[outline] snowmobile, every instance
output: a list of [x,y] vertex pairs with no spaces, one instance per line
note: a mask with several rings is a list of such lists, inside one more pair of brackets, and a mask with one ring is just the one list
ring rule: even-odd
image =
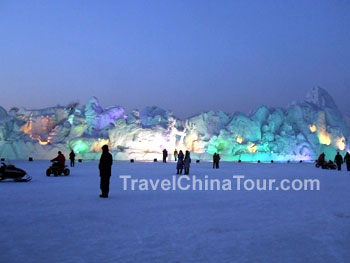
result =
[[15,181],[16,182],[27,182],[31,180],[32,178],[32,177],[27,175],[27,173],[23,170],[19,168],[17,168],[13,165],[6,165],[6,164],[2,162],[0,169],[0,181],[2,181],[7,179],[11,179]]
[[330,161],[328,162],[324,162],[324,163],[321,167],[323,168],[321,169],[326,169],[335,170],[337,168],[335,164],[333,163],[335,162]]
[[66,177],[67,176],[70,174],[70,170],[66,167],[68,166],[64,166],[64,168],[60,167],[57,162],[53,162],[53,163],[46,171],[46,175],[49,176],[52,174],[55,176],[62,175],[63,173]]

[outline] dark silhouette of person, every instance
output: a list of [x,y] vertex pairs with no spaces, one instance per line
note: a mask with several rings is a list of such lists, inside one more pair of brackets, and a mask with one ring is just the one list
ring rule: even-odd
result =
[[76,156],[73,150],[72,150],[69,155],[70,163],[70,167],[74,167],[75,165],[75,156]]
[[191,163],[190,152],[188,151],[186,151],[184,161],[184,174],[187,175],[189,174],[190,164]]
[[347,167],[347,171],[350,171],[350,156],[349,152],[347,152],[344,158],[344,162],[345,162]]
[[56,165],[61,168],[64,169],[65,167],[65,160],[66,160],[64,155],[63,155],[61,151],[58,151],[58,156],[51,160],[49,161],[53,162],[57,162],[57,164]]
[[168,153],[166,149],[164,149],[163,152],[163,163],[166,163],[166,158],[167,160]]
[[178,153],[176,149],[175,149],[174,153],[174,157],[175,163],[177,161]]
[[113,161],[112,155],[109,152],[108,145],[104,145],[102,148],[102,153],[99,164],[100,178],[100,188],[102,192],[103,193],[99,196],[102,198],[108,198],[111,173],[111,169]]
[[316,167],[320,167],[320,166],[324,165],[325,161],[325,153],[321,153],[317,160],[316,165]]
[[216,158],[217,153],[215,152],[213,156],[213,170],[215,168],[215,164]]
[[182,174],[183,169],[184,165],[184,155],[182,151],[180,149],[179,155],[178,153],[177,167],[176,165],[177,169],[177,174]]
[[343,162],[343,158],[338,151],[337,154],[335,157],[334,161],[336,164],[338,168],[338,171],[341,171],[341,167]]
[[213,169],[215,165],[216,170],[217,169],[219,169],[219,163],[220,159],[221,159],[219,154],[215,153],[213,157]]

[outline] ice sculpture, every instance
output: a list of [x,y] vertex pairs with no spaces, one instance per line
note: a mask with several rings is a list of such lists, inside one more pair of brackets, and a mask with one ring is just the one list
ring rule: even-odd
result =
[[326,152],[326,158],[332,159],[336,151],[346,152],[349,148],[348,143],[350,139],[349,123],[339,110],[331,96],[324,89],[316,87],[310,90],[307,95],[305,101],[292,104],[286,108],[280,108],[260,107],[249,116],[239,112],[228,114],[221,111],[211,111],[202,113],[182,121],[175,117],[172,112],[154,106],[146,108],[140,111],[135,110],[127,114],[121,106],[102,108],[95,97],[91,98],[86,106],[79,108],[77,104],[60,107],[54,107],[38,110],[28,110],[21,108],[13,108],[8,112],[0,106],[0,157],[12,159],[26,159],[30,156],[36,159],[48,159],[55,155],[58,149],[67,154],[72,149],[78,154],[78,158],[99,159],[102,144],[108,144],[112,151],[114,158],[118,160],[127,160],[132,158],[141,161],[146,161],[161,158],[162,150],[167,149],[170,154],[175,150],[188,150],[192,152],[192,157],[204,160],[210,160],[215,152],[221,154],[221,159],[228,161],[285,161],[314,160],[322,152]]

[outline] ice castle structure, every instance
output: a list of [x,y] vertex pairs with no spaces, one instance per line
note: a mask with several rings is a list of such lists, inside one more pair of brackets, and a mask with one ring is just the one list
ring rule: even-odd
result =
[[318,87],[310,90],[304,101],[292,104],[285,108],[259,107],[250,115],[239,112],[228,114],[222,111],[213,111],[205,112],[187,119],[181,120],[175,117],[172,112],[156,107],[148,107],[140,111],[136,110],[126,113],[122,107],[118,106],[102,108],[95,96],[83,107],[73,104],[36,110],[29,110],[22,108],[13,108],[8,112],[0,106],[0,157],[12,160],[33,158],[46,160],[54,157],[59,149],[67,155],[73,149],[80,159],[99,159],[102,145],[108,144],[115,160],[124,160],[149,161],[155,158],[161,159],[162,149],[167,149],[170,154],[175,150],[190,150],[193,159],[212,160],[212,156],[215,152],[219,153],[223,161],[259,161],[263,162],[278,161],[314,161],[321,152],[326,152],[326,159],[332,159],[337,151],[344,152],[349,150],[350,131],[347,119],[339,110],[333,99],[324,89]]

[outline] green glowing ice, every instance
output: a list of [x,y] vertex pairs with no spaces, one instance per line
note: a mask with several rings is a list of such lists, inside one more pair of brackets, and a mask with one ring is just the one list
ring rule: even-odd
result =
[[226,149],[228,142],[226,141],[217,141],[214,143],[209,145],[208,148],[207,152],[210,154],[218,153],[220,154]]
[[74,142],[73,147],[74,152],[79,153],[84,153],[88,152],[89,148],[88,144],[81,140],[77,140],[79,141]]

